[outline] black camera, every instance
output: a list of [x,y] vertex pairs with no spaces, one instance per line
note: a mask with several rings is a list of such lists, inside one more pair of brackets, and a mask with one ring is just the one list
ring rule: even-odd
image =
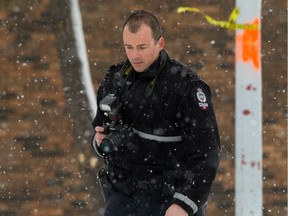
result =
[[103,98],[100,102],[99,104],[99,108],[107,114],[112,122],[111,123],[107,123],[103,125],[105,135],[106,134],[107,134],[100,144],[100,148],[101,150],[104,154],[108,154],[119,149],[119,147],[127,143],[128,138],[131,133],[133,133],[131,129],[128,125],[124,124],[123,124],[120,113],[121,104],[118,97],[114,96],[114,94],[109,94]]

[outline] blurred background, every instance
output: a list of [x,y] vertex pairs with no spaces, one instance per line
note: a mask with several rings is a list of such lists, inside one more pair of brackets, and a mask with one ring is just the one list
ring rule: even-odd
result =
[[[0,0],[0,216],[42,216],[83,215],[90,216],[103,215],[103,202],[95,172],[103,163],[96,158],[90,146],[90,140],[93,130],[87,96],[81,80],[80,63],[77,55],[71,23],[70,2],[66,0]],[[235,1],[219,0],[165,0],[161,1],[143,0],[122,0],[117,2],[110,0],[79,0],[89,63],[94,89],[96,91],[108,67],[112,64],[125,60],[121,30],[124,19],[131,10],[144,9],[151,11],[157,16],[162,24],[166,43],[166,49],[170,56],[194,68],[211,85],[215,110],[218,121],[222,146],[222,160],[209,202],[207,216],[234,215],[235,179],[234,154],[235,142],[234,129],[235,101],[235,32],[210,25],[200,14],[193,13],[177,14],[176,11],[179,6],[197,7],[217,20],[227,20],[235,5]],[[262,59],[263,101],[263,216],[287,215],[287,6],[285,1],[275,1],[262,0]]]

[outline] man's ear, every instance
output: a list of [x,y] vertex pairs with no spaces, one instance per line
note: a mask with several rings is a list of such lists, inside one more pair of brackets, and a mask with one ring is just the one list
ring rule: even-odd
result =
[[160,49],[164,49],[165,43],[165,41],[163,37],[160,37],[159,42],[158,40],[159,47]]

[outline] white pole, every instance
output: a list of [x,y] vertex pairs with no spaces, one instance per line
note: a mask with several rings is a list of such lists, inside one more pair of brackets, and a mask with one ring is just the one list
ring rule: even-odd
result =
[[236,198],[235,202],[236,208],[236,216],[262,216],[263,212],[262,207],[262,199],[263,194],[262,189],[262,111],[261,56],[261,0],[254,0],[250,1],[244,0],[236,0],[236,6],[240,8],[240,13],[236,23],[258,24],[258,29],[237,29],[236,32]]
[[71,8],[71,17],[74,35],[76,43],[77,50],[78,56],[80,60],[81,66],[82,80],[88,99],[91,117],[94,118],[96,113],[95,112],[97,108],[96,101],[96,96],[93,85],[90,72],[89,65],[85,40],[82,23],[82,21],[79,4],[78,0],[70,0]]

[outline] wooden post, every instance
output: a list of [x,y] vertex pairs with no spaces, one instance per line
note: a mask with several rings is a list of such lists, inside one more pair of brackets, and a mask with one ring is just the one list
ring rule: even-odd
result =
[[236,208],[236,216],[262,216],[262,166],[262,108],[261,57],[261,0],[246,1],[236,0],[236,7],[239,7],[240,13],[236,23],[254,24],[258,24],[258,29],[237,29],[236,32],[236,128],[236,198],[235,202]]

